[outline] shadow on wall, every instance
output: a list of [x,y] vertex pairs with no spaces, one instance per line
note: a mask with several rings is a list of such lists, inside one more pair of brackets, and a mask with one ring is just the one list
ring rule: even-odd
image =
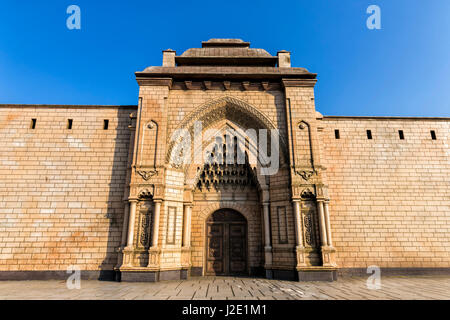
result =
[[128,157],[131,131],[128,127],[130,123],[129,115],[135,109],[123,108],[118,109],[118,120],[113,154],[113,160],[107,205],[107,210],[105,216],[109,221],[108,237],[104,261],[99,266],[100,271],[98,280],[107,281],[113,281],[117,279],[116,271],[114,269],[118,260],[118,249],[121,244],[122,231],[124,212],[126,203],[123,199],[125,194],[128,194]]

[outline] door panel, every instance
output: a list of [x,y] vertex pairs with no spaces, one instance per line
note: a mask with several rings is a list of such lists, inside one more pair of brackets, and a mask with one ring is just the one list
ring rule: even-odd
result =
[[224,240],[223,234],[224,224],[208,224],[207,241],[207,267],[206,272],[213,274],[220,274],[224,273],[224,263],[223,238]]
[[240,273],[245,273],[246,269],[246,244],[245,242],[246,238],[245,225],[241,224],[229,224],[230,235],[229,244],[230,255],[229,256],[229,271],[231,274]]
[[211,275],[234,275],[247,274],[247,225],[245,219],[238,212],[227,212],[222,210],[208,219],[207,223],[206,246],[206,274]]

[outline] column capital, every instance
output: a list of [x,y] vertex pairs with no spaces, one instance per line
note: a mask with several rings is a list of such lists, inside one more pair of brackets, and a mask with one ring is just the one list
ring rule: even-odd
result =
[[162,203],[163,201],[163,199],[153,199],[153,202],[158,203]]
[[139,201],[138,198],[130,197],[129,199],[128,197],[128,202],[131,202],[129,203],[134,202],[138,202]]
[[270,202],[268,201],[266,201],[261,204],[264,206],[270,206]]
[[191,202],[183,202],[183,205],[187,207],[193,207],[193,203]]

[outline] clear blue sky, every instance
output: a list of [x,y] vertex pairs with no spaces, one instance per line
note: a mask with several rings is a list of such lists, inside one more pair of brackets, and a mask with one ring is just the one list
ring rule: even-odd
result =
[[[292,51],[292,66],[303,67],[319,75],[316,90],[316,109],[326,115],[450,116],[450,0],[322,0],[268,1],[264,0],[188,1],[89,1],[85,0],[31,1],[3,0],[0,7],[0,103],[57,104],[137,104],[138,87],[133,73],[151,65],[162,65],[162,49],[173,48],[179,55],[188,48],[201,46],[201,41],[211,38],[241,38],[251,43],[252,48],[264,48],[274,55],[281,49]],[[66,9],[71,3],[81,7],[81,30],[68,30],[66,26]],[[367,7],[372,4],[380,5],[382,30],[370,30],[366,28]]]

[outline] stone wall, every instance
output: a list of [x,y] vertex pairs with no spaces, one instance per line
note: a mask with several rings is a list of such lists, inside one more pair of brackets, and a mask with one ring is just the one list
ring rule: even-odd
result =
[[[450,119],[441,119],[405,118],[401,119],[385,118],[324,117],[322,121],[322,158],[329,184],[331,224],[334,243],[337,250],[337,263],[340,268],[364,268],[370,265],[392,268],[423,268],[450,267],[450,153],[449,145]],[[403,130],[405,140],[400,140],[399,130]],[[436,140],[432,140],[430,130],[435,130]],[[339,130],[340,139],[335,139],[335,129]],[[366,130],[371,130],[372,139],[368,139]]]
[[[83,270],[111,270],[117,262],[116,248],[120,245],[124,207],[123,201],[126,183],[128,150],[130,141],[129,114],[137,109],[132,106],[31,106],[1,105],[0,113],[0,271],[30,271],[65,270],[70,265],[77,265]],[[104,119],[109,120],[108,129],[104,129]],[[72,129],[68,129],[68,119],[72,119]],[[32,119],[36,119],[36,127],[32,129]]]
[[[68,265],[77,265],[83,270],[112,270],[117,262],[116,248],[120,246],[125,202],[129,192],[126,187],[127,166],[130,162],[130,113],[136,111],[135,106],[37,106],[1,105],[0,113],[0,271],[65,271]],[[449,139],[450,123],[449,119],[434,119],[325,117],[311,128],[320,131],[313,143],[320,153],[320,161],[326,168],[325,177],[329,186],[331,225],[338,267],[343,268],[364,268],[370,265],[393,268],[427,267],[434,268],[450,268],[450,174]],[[223,92],[219,91],[192,91],[170,90],[166,113],[169,126],[166,134],[170,135],[180,121],[197,106],[225,95],[232,95],[257,107],[285,133],[284,102],[280,91]],[[274,265],[287,268],[295,265],[293,251],[294,235],[292,209],[288,194],[280,191],[290,177],[283,167],[277,176],[271,177],[272,224],[274,253]],[[175,172],[168,172],[163,181],[168,187],[161,213],[160,236],[163,247],[176,250],[162,255],[162,266],[168,266],[179,260],[182,237],[182,182]],[[192,220],[193,267],[201,267],[203,262],[205,219],[216,203],[195,201]],[[257,252],[251,252],[250,267],[261,266],[261,207],[253,198],[251,202],[233,204],[252,215],[251,246]],[[175,244],[165,245],[169,230],[165,215],[168,205],[177,206]],[[278,206],[285,207],[287,216],[286,243],[280,243]],[[165,159],[163,143],[158,140],[158,158],[162,163]],[[155,150],[148,148],[142,151],[144,155],[154,154]],[[405,140],[400,140],[398,130],[403,130]],[[152,137],[146,135],[148,145],[154,142]],[[109,120],[108,130],[104,129],[104,119]],[[335,139],[335,129],[339,130],[340,139]],[[436,140],[432,139],[430,130],[435,130]],[[372,139],[368,139],[366,130],[371,130]],[[36,119],[36,127],[31,129],[32,119]],[[68,119],[72,119],[72,129],[68,129]],[[296,161],[301,163],[304,156],[297,156]],[[295,116],[294,124],[303,116]],[[297,133],[298,143],[304,139]],[[149,102],[144,94],[143,105]],[[296,144],[299,154],[303,150]]]

